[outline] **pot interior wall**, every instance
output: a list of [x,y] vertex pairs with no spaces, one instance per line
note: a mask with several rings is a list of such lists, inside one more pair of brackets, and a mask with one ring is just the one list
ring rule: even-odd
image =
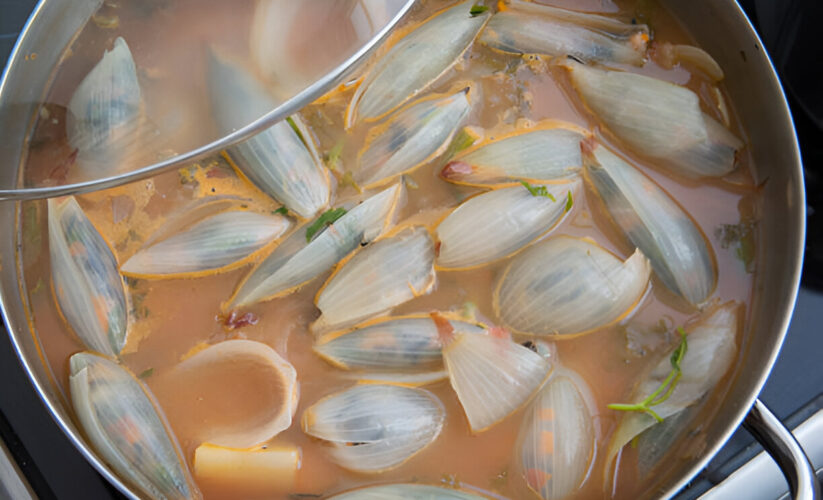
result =
[[[779,85],[764,52],[742,12],[733,0],[693,0],[689,2],[667,0],[663,2],[701,45],[707,49],[726,71],[726,84],[738,114],[748,133],[758,182],[764,183],[762,211],[758,231],[759,266],[752,309],[746,319],[747,334],[746,350],[722,408],[710,426],[705,426],[706,447],[699,455],[671,462],[673,466],[658,476],[647,492],[649,497],[674,494],[715,454],[740,422],[763,384],[778,353],[795,299],[803,247],[805,205],[799,156],[791,120]],[[77,432],[40,356],[36,340],[30,333],[25,305],[21,299],[16,252],[20,232],[16,228],[12,236],[0,239],[0,301],[6,314],[6,322],[25,365],[49,408],[70,438],[89,459],[93,456]],[[16,176],[35,104],[43,94],[48,78],[41,66],[40,73],[32,73],[32,82],[43,81],[42,88],[33,84],[26,95],[20,89],[13,99],[4,101],[0,124],[0,155],[5,161],[0,181]],[[62,13],[49,18],[61,21],[53,25],[45,24],[38,31],[68,42],[76,31],[71,29],[72,23],[80,23],[83,13]],[[19,228],[17,223],[19,203],[0,202],[0,227]],[[97,461],[91,462],[124,493],[133,494]],[[52,54],[41,54],[38,62],[53,67],[62,52],[56,49]],[[46,2],[39,13],[45,17],[44,9],[68,9],[66,2]],[[17,56],[22,57],[29,48],[24,41]],[[84,0],[84,5],[91,6],[97,2]]]

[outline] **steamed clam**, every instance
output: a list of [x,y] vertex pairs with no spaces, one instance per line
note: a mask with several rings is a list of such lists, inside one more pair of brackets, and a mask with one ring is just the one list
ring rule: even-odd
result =
[[714,257],[707,241],[694,222],[670,196],[646,176],[602,145],[584,143],[585,177],[602,199],[613,220],[633,243],[648,257],[656,274],[670,290],[682,296],[690,303],[698,305],[706,301],[714,289],[717,278]]
[[[666,354],[641,380],[632,392],[631,401],[640,404],[663,385],[665,393],[658,393],[658,398],[646,405],[652,411],[628,411],[624,413],[609,446],[606,467],[610,468],[615,455],[634,437],[674,416],[695,404],[713,388],[731,368],[738,349],[736,338],[740,319],[741,305],[732,301],[712,308],[703,314],[697,322],[685,328],[685,335],[680,346]],[[679,375],[666,386],[664,382],[673,374],[674,356],[680,354]]]
[[78,151],[77,158],[81,165],[99,174],[118,166],[136,147],[142,120],[142,98],[135,63],[128,45],[121,36],[114,40],[113,49],[105,51],[102,58],[79,84],[69,102],[66,129],[69,144]]
[[332,268],[335,264],[361,245],[369,243],[386,231],[393,224],[395,212],[402,203],[404,192],[402,184],[396,184],[368,198],[352,208],[330,226],[308,241],[306,226],[298,228],[251,272],[240,285],[230,303],[230,307],[241,307],[289,293]]
[[434,243],[427,229],[422,226],[410,226],[389,237],[385,237],[354,254],[349,260],[342,262],[317,295],[315,302],[322,314],[312,326],[313,331],[320,332],[347,327],[367,318],[388,312],[394,307],[431,291],[435,283],[434,258]]
[[245,210],[226,210],[202,218],[173,235],[145,246],[139,250],[120,267],[124,274],[132,276],[195,276],[210,272],[230,269],[233,265],[242,264],[247,257],[283,235],[291,227],[291,222],[287,217],[277,214],[267,215]]
[[640,24],[627,24],[606,16],[573,11],[521,0],[511,0],[506,9],[494,15],[479,38],[479,42],[498,50],[520,54],[543,54],[553,56],[571,56],[586,62],[618,63],[642,66],[646,58],[646,50],[650,39],[648,26]]
[[[298,116],[294,115],[286,120],[279,122],[242,143],[233,146],[226,151],[233,163],[260,189],[303,218],[312,218],[330,203],[330,178],[315,148],[311,135]],[[217,127],[222,135],[228,134],[250,124],[275,107],[277,103],[255,77],[239,65],[212,51],[209,58],[208,73],[210,96]]]
[[367,188],[389,181],[402,174],[407,173],[433,159],[444,152],[449,142],[469,112],[469,87],[452,94],[428,96],[398,111],[385,122],[370,131],[364,148],[358,158],[358,165],[354,177],[361,186]]
[[591,240],[557,236],[536,244],[514,258],[504,271],[494,292],[493,303],[496,313],[505,325],[525,334],[562,336],[586,333],[611,324],[627,314],[642,298],[647,288],[651,270],[648,259],[638,250],[624,262]]
[[545,500],[561,499],[569,496],[579,489],[588,476],[595,457],[597,429],[593,419],[594,410],[593,399],[586,384],[579,375],[566,368],[557,367],[548,382],[540,391],[526,414],[519,438],[519,452],[523,475],[529,487]]
[[574,87],[586,105],[606,126],[618,138],[634,150],[653,159],[660,160],[660,165],[675,173],[689,177],[721,177],[731,172],[736,167],[736,154],[744,144],[720,123],[702,111],[698,96],[688,88],[647,76],[627,72],[606,70],[588,66],[569,60],[563,65],[568,71]]
[[370,69],[351,100],[346,117],[346,126],[350,127],[359,121],[378,119],[426,89],[441,75],[454,65],[471,44],[489,17],[487,12],[474,15],[470,12],[475,0],[468,0],[437,13],[402,38],[380,59]]
[[568,182],[580,173],[582,166],[579,142],[590,135],[584,130],[569,124],[552,120],[545,120],[532,127],[510,133],[470,148],[458,154],[442,170],[441,177],[448,182],[484,187],[505,185],[518,180],[522,180],[533,183],[552,182]]
[[92,224],[74,198],[70,197],[62,201],[50,199],[48,203],[48,224],[52,277],[56,299],[63,316],[76,335],[89,349],[110,356],[117,356],[126,344],[127,326],[127,303],[123,281],[118,271],[116,259],[108,245]]
[[353,387],[326,397],[305,410],[302,416],[302,430],[309,435],[327,442],[332,459],[341,466],[354,471],[375,473],[391,469],[400,465],[432,443],[439,435],[445,419],[445,411],[440,401],[432,394],[424,390],[391,385],[367,384]]
[[72,356],[70,360],[70,388],[72,403],[79,422],[95,449],[112,469],[151,498],[186,499],[199,498],[200,494],[190,475],[179,447],[164,418],[157,408],[152,396],[139,380],[117,363],[96,354],[82,352]]
[[525,405],[551,373],[552,364],[541,355],[513,341],[508,333],[497,327],[487,335],[477,335],[458,328],[436,313],[431,315],[437,324],[443,346],[442,355],[452,385],[464,410],[472,433],[479,433],[489,429]]
[[[580,185],[578,180],[565,184],[540,186],[522,185],[500,188],[475,196],[465,201],[440,222],[436,229],[436,237],[440,244],[436,261],[438,268],[451,269],[469,268],[493,262],[513,254],[553,229],[571,208],[570,204]],[[496,232],[492,237],[485,229],[494,227]]]

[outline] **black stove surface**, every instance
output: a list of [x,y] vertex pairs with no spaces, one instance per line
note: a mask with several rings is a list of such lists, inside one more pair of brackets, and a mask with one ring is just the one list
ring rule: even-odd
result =
[[[823,367],[820,363],[820,355],[823,351],[823,336],[818,334],[823,320],[823,168],[823,92],[818,89],[823,79],[823,46],[813,25],[823,14],[823,4],[817,0],[739,0],[758,29],[783,79],[794,116],[804,160],[808,211],[806,248],[803,280],[791,326],[780,356],[760,397],[789,427],[794,427],[823,406]],[[49,416],[22,369],[5,332],[0,324],[0,434],[40,499],[117,499],[123,497],[99,475],[74,448]],[[693,499],[707,490],[761,450],[748,433],[739,429],[711,463],[680,496]],[[35,4],[35,0],[0,0],[0,61],[6,61],[20,30]]]

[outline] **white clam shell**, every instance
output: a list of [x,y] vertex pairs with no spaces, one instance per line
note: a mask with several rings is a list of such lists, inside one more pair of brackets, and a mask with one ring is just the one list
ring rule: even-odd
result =
[[242,307],[293,291],[309,281],[326,272],[347,255],[364,243],[371,242],[389,228],[393,223],[395,213],[403,199],[404,189],[400,183],[372,196],[350,210],[334,223],[332,227],[324,230],[307,243],[304,227],[299,228],[258,265],[240,285],[230,303],[230,307]]
[[469,13],[475,0],[469,0],[437,13],[401,39],[369,70],[352,99],[347,111],[346,126],[350,127],[358,121],[375,119],[384,115],[426,89],[442,74],[453,66],[470,45],[489,17],[488,13],[473,16]]
[[[412,371],[438,370],[442,368],[441,344],[437,327],[429,315],[382,319],[342,332],[329,334],[319,339],[314,346],[314,351],[331,363],[343,369],[356,370]],[[480,325],[454,319],[448,319],[455,330],[469,333],[482,334],[486,329]]]
[[440,401],[431,393],[419,389],[389,385],[368,384],[355,386],[322,399],[307,409],[302,416],[302,429],[309,435],[329,442],[332,459],[344,468],[362,472],[380,472],[397,467],[430,444],[438,437],[445,419],[445,411]]
[[[737,355],[738,348],[736,340],[740,318],[740,304],[732,301],[716,307],[703,314],[697,323],[686,327],[687,337],[687,348],[680,365],[682,375],[668,398],[661,403],[651,407],[661,418],[667,419],[695,404],[715,387],[731,367]],[[660,424],[648,413],[632,411],[624,412],[610,444],[606,464],[608,471],[615,456],[627,443],[647,429]],[[630,401],[636,403],[642,401],[656,390],[672,371],[671,356],[673,349],[662,357],[658,364],[645,375],[633,391]]]
[[390,181],[399,175],[409,172],[442,154],[467,115],[470,108],[468,87],[451,95],[426,97],[400,110],[389,118],[387,122],[376,127],[370,131],[364,149],[360,152],[355,178],[360,185],[366,188]]
[[[546,186],[547,193],[552,197],[534,195],[523,185],[501,188],[475,196],[464,202],[446,217],[436,228],[436,238],[440,243],[436,263],[438,268],[451,269],[469,268],[490,263],[511,255],[552,230],[565,217],[569,192],[574,199],[581,182],[577,180],[567,184]],[[487,228],[494,228],[494,234],[490,235]]]
[[165,420],[145,387],[131,374],[115,362],[92,353],[82,352],[70,357],[70,389],[73,406],[78,419],[86,435],[96,451],[112,469],[151,498],[186,499],[201,497],[189,473],[179,447]]
[[427,229],[421,226],[411,226],[390,237],[381,239],[357,252],[347,261],[342,262],[318,294],[315,302],[322,314],[312,326],[313,331],[319,332],[343,328],[373,316],[384,314],[394,307],[421,295],[428,294],[435,285],[434,256],[434,246],[432,238]]
[[454,489],[422,484],[389,484],[363,488],[335,495],[328,500],[482,500],[486,497]]
[[102,58],[78,85],[68,104],[67,135],[69,144],[78,150],[77,162],[99,173],[118,168],[118,164],[134,150],[142,122],[141,93],[134,60],[127,44],[123,38],[117,37],[110,51],[105,51]]
[[[296,114],[291,119],[300,132],[295,131],[286,120],[279,122],[242,143],[231,147],[226,152],[236,166],[261,190],[304,218],[312,218],[330,203],[330,179],[315,149],[312,137]],[[227,134],[248,125],[276,107],[276,102],[259,82],[242,67],[211,51],[208,68],[208,75],[211,103],[217,127],[221,134]]]
[[117,268],[116,259],[108,245],[92,224],[74,198],[70,197],[62,202],[55,199],[48,200],[49,245],[52,277],[55,294],[60,311],[74,332],[89,349],[110,356],[117,356],[125,345],[127,332],[127,305],[124,286]]
[[590,110],[605,124],[612,133],[634,150],[653,159],[661,160],[660,165],[672,172],[689,177],[717,177],[726,175],[735,169],[735,154],[744,144],[721,124],[701,111],[699,99],[695,93],[684,87],[647,76],[626,72],[605,70],[567,61],[565,66],[568,70],[574,87]]
[[197,274],[222,270],[245,258],[285,233],[291,225],[291,220],[281,215],[265,215],[254,212],[241,210],[230,210],[206,217],[178,233],[141,249],[122,265],[121,270],[124,274],[136,276],[175,276]]
[[520,431],[519,443],[522,472],[529,487],[545,500],[563,499],[579,489],[589,474],[595,455],[597,430],[593,420],[593,399],[586,384],[576,373],[564,368],[557,368],[548,382],[539,392],[527,413]]
[[591,241],[564,236],[557,236],[538,243],[517,256],[502,273],[493,297],[493,303],[496,313],[506,325],[521,333],[536,335],[569,335],[589,332],[612,323],[626,314],[639,302],[647,288],[651,269],[648,260],[639,250],[624,262],[608,251]]
[[250,448],[266,442],[290,427],[299,401],[299,387],[297,381],[297,373],[294,367],[269,346],[261,342],[241,339],[233,339],[214,344],[186,359],[176,366],[171,374],[172,378],[191,377],[210,369],[227,370],[231,372],[231,365],[245,364],[254,365],[257,371],[267,371],[267,385],[271,393],[264,396],[275,401],[264,413],[249,416],[244,420],[233,422],[226,425],[211,425],[208,429],[208,434],[201,436],[203,440],[218,446],[234,448]]
[[586,62],[617,63],[641,66],[645,62],[649,31],[647,26],[640,24],[626,24],[612,18],[594,14],[572,11],[520,0],[512,0],[505,11],[499,12],[493,16],[479,38],[479,42],[498,50],[521,54],[537,53],[553,56],[572,56]]
[[474,185],[482,187],[508,184],[515,180],[524,180],[535,183],[546,182],[566,182],[577,176],[582,168],[582,162],[579,144],[588,134],[583,130],[568,124],[549,120],[538,124],[532,129],[519,130],[466,150],[460,153],[443,169],[441,176],[447,181],[462,184]]
[[592,185],[603,201],[613,220],[633,243],[648,257],[657,275],[668,288],[695,305],[703,304],[714,290],[717,278],[714,257],[708,242],[695,223],[677,203],[662,189],[646,176],[602,145],[597,145],[584,159],[586,180]]
[[443,347],[443,357],[451,383],[465,412],[472,433],[478,433],[486,430],[498,423],[525,405],[548,377],[552,367],[549,361],[533,351],[507,338],[501,338],[495,335],[478,335],[456,332],[453,339]]

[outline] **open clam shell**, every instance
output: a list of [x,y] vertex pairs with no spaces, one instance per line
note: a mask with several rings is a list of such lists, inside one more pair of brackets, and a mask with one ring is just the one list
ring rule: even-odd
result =
[[[475,196],[464,202],[448,215],[436,228],[436,237],[440,244],[436,262],[438,268],[449,269],[469,268],[490,263],[513,254],[552,230],[563,218],[568,211],[567,201],[577,194],[581,182],[577,180],[567,184],[545,186],[546,195],[536,195],[523,185],[501,188]],[[487,228],[494,228],[495,233],[490,235]]]
[[302,428],[306,434],[325,441],[329,444],[332,459],[341,466],[354,471],[375,473],[395,468],[432,443],[439,435],[445,419],[445,411],[440,401],[432,394],[424,390],[390,385],[368,384],[355,386],[322,399],[307,409],[302,416]]
[[586,131],[570,124],[549,120],[535,124],[535,127],[516,131],[470,148],[460,153],[444,167],[440,177],[449,182],[485,187],[509,184],[513,181],[522,180],[534,183],[553,182],[568,182],[579,174],[582,168],[582,163],[579,142],[589,135]]
[[347,255],[362,245],[372,241],[388,229],[393,223],[395,213],[403,201],[404,189],[402,184],[397,184],[374,195],[352,208],[329,227],[307,242],[305,226],[297,229],[252,271],[239,286],[229,306],[233,308],[247,306],[263,300],[290,293],[309,281],[326,272]]
[[99,173],[118,168],[119,163],[133,151],[139,138],[142,119],[142,97],[135,64],[128,46],[123,37],[117,37],[114,42],[112,49],[104,52],[103,56],[76,88],[69,102],[66,129],[69,144],[78,151],[77,157],[78,163]]
[[603,146],[596,144],[592,147],[584,145],[585,178],[599,195],[613,220],[633,243],[648,257],[656,274],[668,288],[696,306],[705,302],[715,288],[717,277],[714,256],[706,239],[692,219],[666,192],[641,172]]
[[386,114],[426,89],[442,74],[452,67],[471,44],[489,17],[489,12],[473,16],[470,12],[475,0],[468,0],[437,13],[422,23],[402,38],[380,59],[371,67],[350,102],[346,118],[346,126],[350,127],[358,121],[376,119]]
[[360,185],[366,188],[387,182],[404,173],[408,173],[443,153],[470,110],[469,87],[456,93],[445,95],[428,96],[399,111],[390,117],[387,122],[376,127],[370,131],[365,148],[360,152],[355,178]]
[[494,293],[493,304],[496,313],[505,325],[521,333],[536,335],[574,335],[592,331],[617,321],[637,305],[647,289],[651,268],[645,256],[638,250],[624,262],[591,240],[557,236],[536,244],[517,256],[503,272]]
[[606,126],[618,138],[635,151],[653,159],[662,160],[659,165],[676,174],[691,177],[720,177],[729,173],[736,167],[736,154],[744,144],[721,124],[702,111],[698,96],[688,88],[647,76],[621,71],[612,71],[588,66],[569,60],[563,65],[568,71],[574,87],[586,105]]
[[235,264],[241,264],[249,256],[285,233],[291,225],[291,220],[281,215],[266,215],[244,210],[227,210],[201,219],[178,233],[155,242],[139,250],[121,266],[121,271],[126,275],[146,277],[168,276],[170,277],[193,276],[230,269]]
[[421,226],[411,226],[401,230],[391,237],[386,237],[355,253],[349,260],[342,262],[317,295],[315,302],[322,314],[312,326],[312,330],[317,333],[347,327],[370,317],[386,313],[394,307],[431,291],[435,283],[434,258],[434,245],[432,237],[426,228]]
[[151,498],[183,499],[200,498],[200,494],[190,475],[177,442],[150,394],[140,381],[117,363],[96,354],[81,352],[70,357],[70,389],[73,406],[78,419],[86,435],[95,449],[112,469]]
[[479,38],[479,42],[498,50],[519,54],[543,54],[553,56],[571,56],[586,62],[616,63],[642,66],[646,59],[646,50],[650,39],[648,26],[641,24],[627,24],[606,16],[573,11],[520,0],[511,0],[506,9],[493,16]]
[[124,286],[117,267],[116,259],[107,243],[97,231],[74,198],[70,197],[63,201],[49,199],[48,206],[49,245],[51,261],[52,280],[57,303],[63,316],[78,338],[91,350],[111,356],[117,356],[126,344],[128,310]]
[[[312,137],[297,114],[287,119],[279,122],[244,142],[229,148],[226,152],[236,167],[261,190],[275,199],[303,218],[312,218],[330,203],[330,178],[315,148]],[[228,134],[251,123],[261,117],[263,113],[276,107],[276,102],[261,84],[243,67],[212,51],[209,58],[208,75],[211,103],[217,127],[221,134]]]
[[597,431],[593,418],[592,396],[584,381],[575,373],[565,368],[558,367],[550,379],[537,395],[526,415],[520,431],[519,444],[519,453],[522,472],[528,486],[544,500],[562,499],[567,497],[579,489],[588,476],[595,457]]

